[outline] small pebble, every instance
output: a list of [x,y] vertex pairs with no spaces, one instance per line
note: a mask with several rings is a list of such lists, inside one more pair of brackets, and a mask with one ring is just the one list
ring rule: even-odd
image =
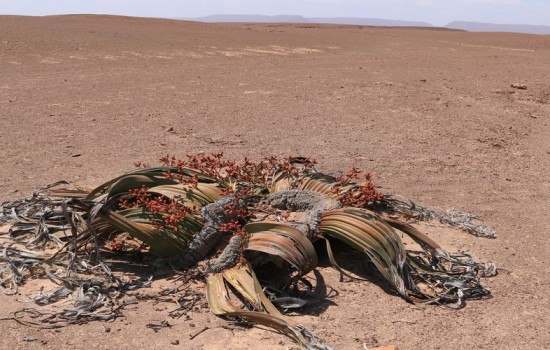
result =
[[527,85],[519,83],[512,83],[511,86],[513,88],[523,90],[527,89]]

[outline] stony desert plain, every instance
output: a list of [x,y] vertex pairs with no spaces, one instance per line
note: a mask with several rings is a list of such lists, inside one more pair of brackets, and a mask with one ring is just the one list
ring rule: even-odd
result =
[[[436,29],[284,24],[208,24],[171,20],[81,15],[45,17],[0,16],[0,127],[1,133],[0,202],[25,197],[37,187],[63,179],[88,188],[133,168],[135,160],[155,164],[161,155],[224,151],[229,158],[301,155],[317,158],[321,170],[334,173],[356,166],[370,171],[382,191],[404,195],[425,206],[441,210],[452,208],[472,212],[499,233],[496,239],[479,238],[435,223],[417,225],[449,251],[465,251],[480,259],[498,264],[500,274],[483,282],[492,289],[492,299],[469,301],[464,309],[454,310],[443,306],[410,304],[375,283],[339,279],[339,273],[322,261],[319,270],[329,293],[294,316],[337,349],[364,349],[393,343],[401,349],[550,349],[550,36],[492,33],[473,33]],[[0,320],[0,348],[5,349],[172,349],[286,349],[295,346],[288,338],[261,328],[244,329],[214,316],[207,308],[203,284],[199,281],[186,286],[202,298],[184,318],[170,318],[174,303],[148,300],[125,309],[121,318],[109,323],[96,322],[52,330],[29,328],[8,320]],[[31,281],[14,296],[0,295],[0,318],[8,318],[15,311],[31,304],[29,297],[37,293],[37,281]],[[177,286],[177,280],[157,279],[151,290]],[[351,264],[367,267],[352,259]]]

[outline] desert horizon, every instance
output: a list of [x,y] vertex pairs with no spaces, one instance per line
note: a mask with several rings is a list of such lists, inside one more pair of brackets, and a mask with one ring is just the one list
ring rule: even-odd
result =
[[237,22],[268,23],[303,23],[326,24],[355,25],[380,26],[393,27],[424,27],[438,29],[463,30],[473,32],[505,32],[546,35],[550,34],[550,26],[529,24],[513,23],[496,23],[488,22],[468,21],[457,19],[449,22],[443,25],[434,25],[428,22],[416,21],[404,19],[397,19],[354,17],[306,17],[299,15],[274,15],[270,16],[264,15],[221,14],[208,15],[210,16],[182,18],[182,19],[210,23]]
[[[443,25],[435,25],[428,22],[400,19],[357,17],[307,17],[300,15],[271,15],[227,14],[213,14],[211,15],[196,17],[158,17],[128,16],[128,17],[191,21],[210,23],[273,23],[330,24],[339,25],[362,26],[403,27],[423,27],[437,29],[459,30],[473,32],[516,33],[546,35],[550,35],[550,26],[537,24],[506,23],[470,21],[455,19]],[[88,13],[61,13],[38,16],[35,17],[64,16],[80,16],[92,15],[125,17],[120,15],[110,14]],[[4,14],[0,14],[0,16],[19,16],[21,15]]]

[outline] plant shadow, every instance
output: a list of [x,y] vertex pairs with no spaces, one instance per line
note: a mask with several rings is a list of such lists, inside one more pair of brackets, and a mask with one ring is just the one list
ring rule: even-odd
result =
[[[338,241],[330,241],[333,252],[337,251],[334,257],[340,267],[347,273],[358,278],[353,279],[340,273],[340,283],[361,280],[360,282],[371,283],[379,287],[386,293],[395,296],[399,296],[392,285],[385,279],[366,255],[361,253]],[[301,309],[301,314],[319,316],[331,306],[336,306],[337,304],[333,299],[340,294],[337,287],[327,284],[323,275],[317,268],[312,272],[313,280],[314,292],[309,296],[307,305]],[[323,268],[334,268],[328,256],[325,242],[317,242],[315,246],[319,259],[318,267]]]

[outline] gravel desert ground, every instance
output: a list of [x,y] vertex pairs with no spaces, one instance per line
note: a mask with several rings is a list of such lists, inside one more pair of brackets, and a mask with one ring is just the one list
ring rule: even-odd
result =
[[[310,308],[295,316],[337,349],[360,349],[393,343],[401,349],[549,349],[550,221],[550,36],[502,33],[472,33],[448,30],[300,24],[211,24],[155,19],[81,15],[45,17],[0,16],[0,128],[4,147],[0,151],[0,202],[25,197],[36,187],[64,179],[82,186],[93,186],[133,168],[135,160],[155,164],[161,155],[224,151],[229,158],[300,155],[315,157],[324,171],[335,172],[355,166],[371,171],[382,192],[402,194],[428,207],[443,210],[451,207],[474,213],[498,233],[498,239],[483,239],[435,224],[419,226],[449,251],[464,251],[501,268],[499,275],[483,282],[492,289],[492,299],[471,301],[460,311],[433,305],[411,305],[374,283],[339,280],[339,274],[326,264],[320,270],[331,291],[319,308]],[[95,323],[52,330],[28,328],[11,321],[0,320],[0,349],[144,348],[229,349],[283,349],[294,346],[288,338],[259,328],[245,329],[228,325],[208,311],[204,298],[186,318],[171,318],[168,313],[175,305],[149,300],[124,311],[124,317],[110,323]],[[0,295],[0,319],[29,304],[29,296],[38,291],[33,280],[15,296]],[[177,281],[158,279],[152,288],[171,287]],[[202,294],[203,284],[189,286]]]

